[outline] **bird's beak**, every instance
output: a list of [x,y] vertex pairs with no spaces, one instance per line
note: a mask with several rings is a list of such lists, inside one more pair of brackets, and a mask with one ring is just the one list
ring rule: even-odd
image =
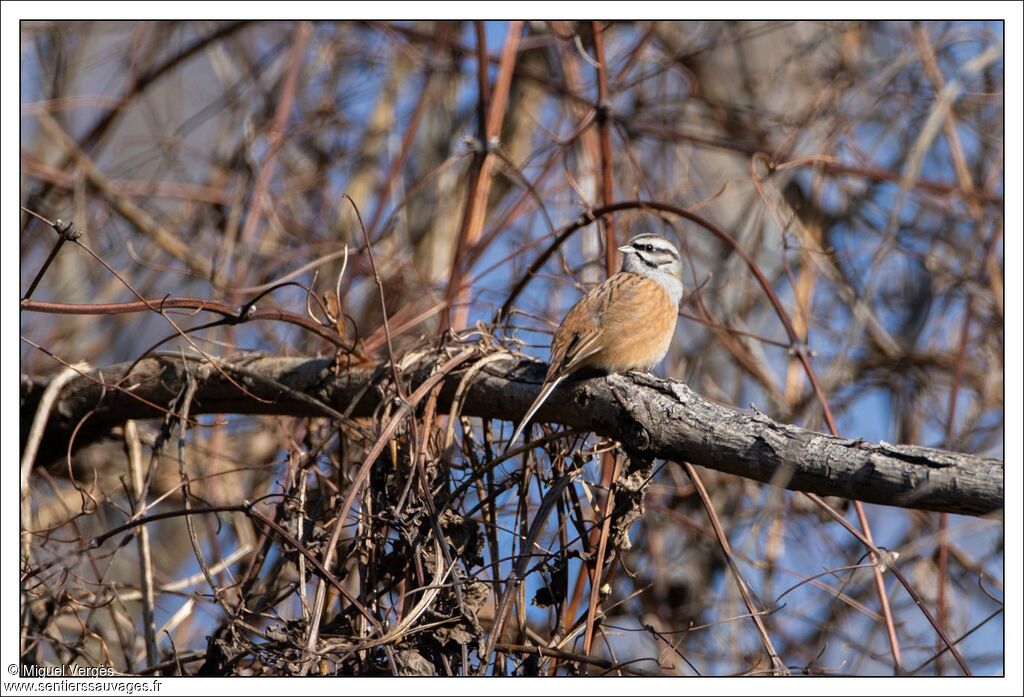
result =
[[621,253],[626,254],[633,253],[636,251],[635,248],[628,244],[617,248]]

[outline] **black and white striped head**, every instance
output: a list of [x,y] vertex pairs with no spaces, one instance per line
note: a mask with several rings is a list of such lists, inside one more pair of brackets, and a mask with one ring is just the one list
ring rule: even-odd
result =
[[654,234],[647,233],[633,237],[624,245],[618,248],[624,255],[622,270],[645,275],[652,275],[657,272],[669,274],[680,280],[682,267],[679,253],[674,244],[665,238]]
[[636,236],[617,249],[624,254],[622,271],[646,276],[658,281],[678,306],[683,293],[682,274],[682,265],[680,255],[674,244],[661,236],[647,233]]

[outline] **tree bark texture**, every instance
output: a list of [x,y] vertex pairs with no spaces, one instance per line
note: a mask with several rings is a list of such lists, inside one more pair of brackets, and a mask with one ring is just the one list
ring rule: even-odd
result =
[[[558,424],[616,439],[631,453],[689,463],[794,490],[916,509],[976,515],[996,513],[1004,506],[1003,460],[916,446],[839,438],[776,422],[754,409],[741,410],[706,400],[678,381],[660,379],[647,374],[585,377],[559,387],[539,411],[535,421]],[[165,355],[144,358],[118,387],[109,386],[123,378],[130,363],[99,369],[66,384],[49,418],[36,461],[44,466],[67,454],[69,439],[77,426],[73,450],[102,438],[126,420],[163,416],[158,407],[169,408],[184,385],[187,369],[199,380],[192,413],[272,414],[298,416],[369,416],[394,389],[388,389],[393,374],[388,364],[333,370],[333,359],[294,357],[250,357],[221,364],[221,369],[258,399],[244,393],[208,363]],[[471,360],[444,379],[437,410],[447,411],[467,371],[471,371],[460,415],[514,421],[526,411],[544,377],[544,364],[507,355],[473,370]],[[25,439],[47,380],[23,376],[21,388],[21,433]],[[429,376],[445,358],[439,353],[424,355],[416,366],[403,372],[412,389]]]

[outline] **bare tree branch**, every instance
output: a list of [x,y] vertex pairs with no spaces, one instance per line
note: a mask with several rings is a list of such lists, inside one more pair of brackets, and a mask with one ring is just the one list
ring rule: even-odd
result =
[[[704,399],[681,382],[644,375],[587,377],[556,391],[538,414],[539,421],[556,423],[619,440],[628,450],[649,456],[691,463],[789,489],[900,507],[974,515],[994,513],[1004,507],[1003,460],[918,446],[838,438],[774,421],[757,410],[742,411]],[[381,397],[373,384],[385,375],[378,366],[358,367],[334,377],[331,359],[291,357],[247,358],[224,366],[246,388],[266,402],[250,399],[208,365],[193,366],[199,381],[193,413],[273,414],[310,417],[343,413],[356,418],[372,415]],[[92,413],[76,434],[75,448],[104,437],[111,428],[127,420],[160,416],[153,404],[169,404],[186,377],[182,358],[158,355],[138,362],[130,377],[113,390],[108,386],[122,378],[130,363],[101,369],[68,382],[51,416],[38,458],[42,463],[65,454],[69,436],[85,414]],[[542,364],[510,357],[508,361],[495,361],[481,369],[465,397],[461,415],[512,421],[522,416],[543,377]],[[22,376],[22,419],[30,421],[48,380]],[[413,389],[442,361],[440,354],[427,354],[407,376]],[[467,368],[446,377],[436,409],[446,411]]]

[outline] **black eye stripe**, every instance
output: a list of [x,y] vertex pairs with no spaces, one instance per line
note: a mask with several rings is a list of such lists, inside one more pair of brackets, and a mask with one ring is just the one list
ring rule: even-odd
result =
[[[656,266],[647,259],[642,258],[645,254],[650,255],[652,254],[658,257],[669,257],[673,260],[677,260],[680,258],[679,253],[670,243],[660,238],[653,238],[657,243],[645,241],[644,237],[635,239],[630,243],[634,251],[642,260],[648,266]],[[663,264],[668,263],[668,260],[661,260],[658,264]]]

